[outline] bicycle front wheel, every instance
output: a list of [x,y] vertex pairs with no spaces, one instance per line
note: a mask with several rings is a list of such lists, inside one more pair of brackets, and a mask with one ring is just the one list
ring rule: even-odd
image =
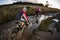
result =
[[17,34],[17,29],[13,28],[9,33],[9,35],[8,40],[16,40]]

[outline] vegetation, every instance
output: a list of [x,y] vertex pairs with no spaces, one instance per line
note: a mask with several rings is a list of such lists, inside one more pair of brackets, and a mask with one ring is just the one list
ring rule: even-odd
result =
[[55,24],[56,29],[57,27],[57,32],[60,32],[60,14],[59,14],[55,17],[49,18],[43,21],[42,22],[39,26],[38,29],[41,31],[47,31],[52,32],[52,31],[48,29],[48,27],[52,22],[52,18],[55,18],[59,20],[59,22]]
[[[17,2],[17,3],[6,5],[0,5],[0,24],[8,22],[15,19],[16,15],[17,14],[19,10],[21,10],[23,6],[27,6],[28,10],[27,8],[28,12],[27,10],[27,15],[35,15],[36,13],[35,12],[35,8],[39,6],[41,8],[42,12],[41,10],[42,13],[51,12],[60,12],[60,10],[58,9],[53,8],[49,8],[41,6],[39,5],[44,5],[42,4],[37,4],[25,2],[21,3],[23,2]],[[33,6],[34,6],[34,7],[33,8]]]
[[16,3],[4,5],[1,5],[0,7],[7,6],[16,5],[20,4],[18,5],[31,5],[40,6],[44,6],[44,5],[40,3],[41,4],[29,2],[16,2]]
[[46,31],[46,30],[48,27],[52,22],[52,18],[49,18],[43,21],[42,22],[39,26],[38,29],[41,31]]
[[5,8],[0,8],[0,24],[5,23],[14,19],[15,19],[15,17],[18,12],[18,10],[21,8],[13,8],[9,7],[11,8],[7,7],[3,7]]
[[22,5],[20,4],[28,5],[26,4],[31,5],[41,6],[45,6],[44,5],[40,3],[40,4],[29,2],[17,2],[12,4],[19,4]]

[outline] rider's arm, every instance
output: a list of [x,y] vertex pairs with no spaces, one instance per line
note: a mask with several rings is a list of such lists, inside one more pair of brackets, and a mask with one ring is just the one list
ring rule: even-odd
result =
[[26,12],[24,12],[23,15],[26,21],[27,22],[28,22],[28,18],[26,14]]

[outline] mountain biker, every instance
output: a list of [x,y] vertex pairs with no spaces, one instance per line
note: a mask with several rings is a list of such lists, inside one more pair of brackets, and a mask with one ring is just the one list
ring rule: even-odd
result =
[[38,23],[38,18],[37,18],[40,13],[41,15],[41,9],[40,8],[36,8],[35,10],[37,21],[36,19],[36,23]]
[[35,11],[36,15],[38,16],[41,11],[41,9],[40,8],[36,8]]
[[19,12],[16,16],[17,23],[18,22],[22,23],[21,26],[22,29],[26,21],[26,23],[29,23],[28,16],[26,14],[27,8],[25,7],[23,7],[23,9],[19,11]]

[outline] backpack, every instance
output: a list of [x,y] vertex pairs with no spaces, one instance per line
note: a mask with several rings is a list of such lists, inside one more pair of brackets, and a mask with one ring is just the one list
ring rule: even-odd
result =
[[22,10],[18,12],[16,16],[16,19],[20,19],[23,14],[23,11]]

